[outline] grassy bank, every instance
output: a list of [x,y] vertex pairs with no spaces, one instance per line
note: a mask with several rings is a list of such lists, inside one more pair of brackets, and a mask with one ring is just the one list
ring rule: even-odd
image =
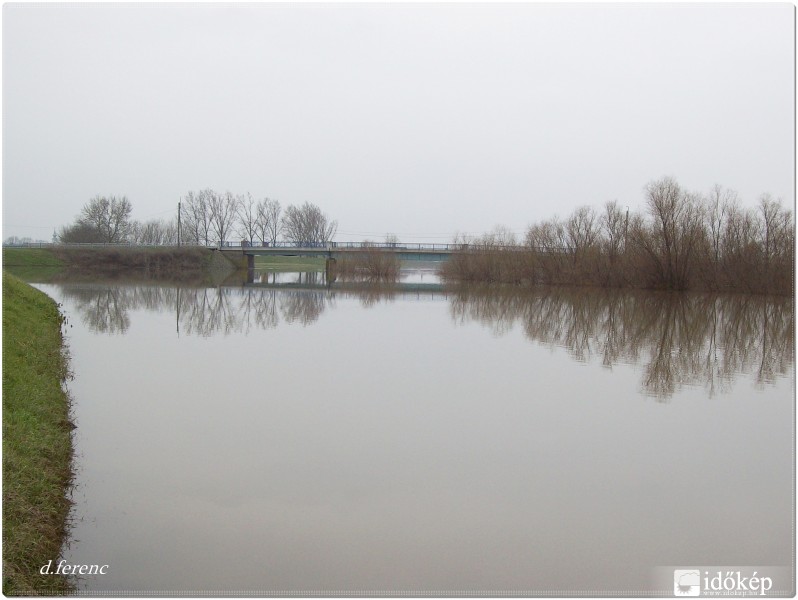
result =
[[48,248],[3,248],[3,268],[18,277],[24,280],[35,278],[45,281],[63,271],[66,265],[63,260],[59,258]]
[[61,577],[40,575],[38,570],[51,559],[57,561],[66,532],[66,521],[70,504],[66,496],[71,477],[72,448],[68,398],[60,385],[67,375],[67,359],[62,349],[61,318],[57,306],[50,298],[14,277],[3,272],[3,592],[7,595],[62,592],[69,590],[69,582]]
[[180,281],[196,281],[221,271],[235,270],[235,265],[215,252],[200,247],[84,247],[55,246],[47,248],[3,248],[3,268],[23,280],[44,282],[66,277],[73,279],[100,277],[113,278],[117,277]]

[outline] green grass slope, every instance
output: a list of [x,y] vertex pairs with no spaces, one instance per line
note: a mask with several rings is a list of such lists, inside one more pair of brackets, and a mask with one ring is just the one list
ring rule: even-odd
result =
[[63,577],[39,575],[40,568],[52,559],[57,562],[66,531],[66,521],[70,505],[66,492],[71,481],[72,425],[69,419],[69,400],[61,385],[67,374],[67,358],[62,349],[61,316],[54,301],[16,278],[3,272],[3,591],[5,595],[53,594],[69,590],[70,583]]
[[63,261],[56,257],[52,250],[45,248],[3,248],[3,268],[17,277],[27,281],[47,281],[54,275],[62,271],[65,265]]

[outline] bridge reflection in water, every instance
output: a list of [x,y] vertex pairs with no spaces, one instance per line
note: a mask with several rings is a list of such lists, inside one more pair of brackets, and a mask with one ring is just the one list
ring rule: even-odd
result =
[[325,272],[292,272],[286,273],[266,271],[249,272],[247,281],[241,283],[242,287],[251,288],[320,291],[334,291],[349,292],[361,294],[367,290],[372,292],[377,291],[384,294],[443,294],[446,290],[446,286],[439,282],[437,275],[430,274],[434,282],[425,282],[414,279],[382,282],[330,279]]
[[371,284],[335,282],[327,285],[322,274],[307,273],[293,277],[277,274],[252,283],[214,287],[183,287],[110,282],[56,284],[61,294],[72,299],[81,319],[95,332],[124,335],[130,325],[130,310],[174,311],[178,335],[212,336],[272,329],[282,325],[313,324],[340,301],[356,299],[366,308],[398,300],[409,302],[447,302],[453,324],[479,323],[500,337],[520,328],[527,339],[542,345],[564,349],[572,359],[583,362],[596,361],[609,368],[622,363],[640,367],[642,391],[660,400],[666,400],[684,386],[703,386],[710,396],[728,391],[738,375],[750,376],[757,386],[766,386],[792,373],[794,361],[794,306],[792,298],[755,296],[550,288],[518,291],[467,287],[445,287],[438,283]]

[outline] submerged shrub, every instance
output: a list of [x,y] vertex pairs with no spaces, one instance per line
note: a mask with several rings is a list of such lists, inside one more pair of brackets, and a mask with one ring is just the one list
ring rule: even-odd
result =
[[589,207],[579,207],[565,222],[556,218],[532,225],[527,230],[523,246],[515,243],[514,236],[501,227],[477,239],[455,238],[462,249],[443,266],[442,277],[451,281],[520,284],[580,285],[680,290],[695,289],[789,295],[793,293],[794,249],[794,221],[792,212],[767,194],[761,197],[756,208],[744,209],[739,206],[736,193],[716,186],[705,196],[684,190],[673,178],[665,177],[645,186],[647,212],[643,214],[622,211],[615,201],[606,203],[601,215]]
[[398,256],[395,252],[385,250],[374,247],[367,247],[365,250],[354,252],[336,261],[335,266],[335,275],[344,279],[355,279],[379,281],[394,281],[398,278],[400,271],[400,262]]

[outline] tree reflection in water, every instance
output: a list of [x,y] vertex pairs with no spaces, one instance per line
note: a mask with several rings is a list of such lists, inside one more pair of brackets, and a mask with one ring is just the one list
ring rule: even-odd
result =
[[456,322],[478,321],[500,335],[521,324],[528,338],[542,344],[564,348],[578,361],[600,360],[608,369],[617,363],[644,364],[643,385],[645,392],[661,399],[667,398],[683,385],[704,385],[710,396],[727,389],[737,374],[753,374],[758,386],[774,382],[776,378],[788,374],[794,362],[793,337],[794,315],[792,298],[755,296],[615,291],[590,289],[548,288],[521,294],[462,288],[451,294],[450,313]]
[[210,336],[218,334],[247,333],[252,330],[275,328],[282,319],[289,323],[299,322],[305,325],[315,322],[334,299],[326,291],[286,290],[226,287],[210,288],[187,288],[133,285],[71,284],[59,284],[64,296],[73,300],[83,321],[91,331],[102,333],[125,333],[130,325],[129,312],[135,310],[174,311],[178,322],[178,331],[188,335]]
[[[642,385],[644,392],[665,400],[683,385],[703,385],[711,396],[728,389],[737,374],[752,374],[760,387],[788,374],[794,362],[793,301],[782,297],[617,291],[588,289],[548,288],[522,292],[462,287],[450,289],[447,295],[451,316],[456,323],[478,321],[500,336],[520,325],[529,339],[544,345],[564,348],[577,361],[599,360],[608,369],[619,363],[643,365]],[[365,308],[398,298],[414,301],[430,296],[425,292],[403,293],[390,286],[364,286],[360,289],[291,289],[235,287],[201,288],[138,285],[59,283],[64,296],[71,299],[90,331],[121,335],[130,328],[130,310],[174,311],[178,330],[181,334],[207,336],[276,328],[282,322],[309,325],[317,321],[327,308],[334,308],[337,298],[357,298]]]

